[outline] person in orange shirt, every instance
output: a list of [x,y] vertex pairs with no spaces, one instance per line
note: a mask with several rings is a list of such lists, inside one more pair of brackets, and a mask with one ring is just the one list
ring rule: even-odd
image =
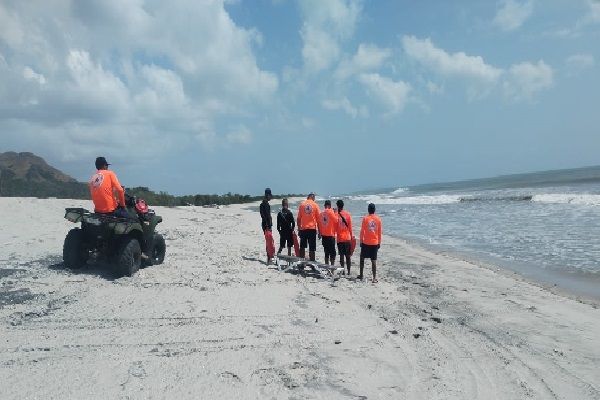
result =
[[[111,214],[119,217],[128,218],[132,218],[125,207],[125,203],[124,190],[120,184],[114,172],[107,169],[109,164],[104,157],[97,157],[95,164],[97,171],[92,177],[89,187],[96,213]],[[115,191],[118,198],[118,203],[115,197]]]
[[308,243],[309,253],[309,259],[315,262],[316,241],[318,230],[318,222],[320,211],[316,202],[314,201],[315,197],[314,193],[310,193],[304,201],[299,206],[297,217],[297,223],[300,239],[300,257],[305,259],[305,250]]
[[361,247],[360,260],[360,273],[357,277],[357,279],[363,280],[364,260],[366,258],[370,258],[372,265],[372,282],[377,284],[376,269],[376,263],[378,250],[380,247],[382,235],[382,226],[381,219],[375,215],[375,205],[371,202],[368,206],[368,215],[363,218],[360,234],[360,243]]
[[324,204],[324,211],[319,214],[319,229],[322,239],[322,243],[325,254],[325,264],[334,265],[336,256],[335,243],[335,234],[338,221],[338,217],[335,212],[331,208],[331,200],[326,200]]
[[340,264],[342,267],[346,266],[347,270],[347,274],[349,277],[351,266],[351,242],[353,234],[352,227],[352,220],[350,214],[344,210],[344,203],[341,199],[336,202],[337,207],[338,221],[336,227],[337,243],[337,247],[340,258]]

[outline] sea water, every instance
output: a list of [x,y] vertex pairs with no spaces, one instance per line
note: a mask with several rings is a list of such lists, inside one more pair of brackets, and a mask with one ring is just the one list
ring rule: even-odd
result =
[[600,298],[600,166],[576,169],[539,172],[460,182],[421,185],[372,191],[343,196],[347,209],[353,217],[355,234],[359,233],[361,217],[366,214],[367,204],[374,203],[384,226],[384,233],[419,243],[434,250],[449,252],[517,271],[530,278],[581,294]]

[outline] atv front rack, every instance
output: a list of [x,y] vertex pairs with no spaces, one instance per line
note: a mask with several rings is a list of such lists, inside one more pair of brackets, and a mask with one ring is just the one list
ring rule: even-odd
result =
[[138,222],[137,218],[133,217],[128,218],[118,217],[114,215],[109,214],[97,213],[93,213],[88,210],[84,208],[65,208],[65,218],[70,221],[75,223],[84,221],[93,225],[99,225],[104,222],[111,223],[111,222],[116,223],[120,222],[123,223],[133,223]]

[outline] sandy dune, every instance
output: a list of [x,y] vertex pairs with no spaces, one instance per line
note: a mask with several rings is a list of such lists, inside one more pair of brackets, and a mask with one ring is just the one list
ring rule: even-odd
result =
[[65,206],[91,207],[91,202],[0,197],[0,395],[1,399],[272,399],[600,399],[600,312],[596,303],[553,293],[511,274],[431,252],[386,237],[380,252],[380,282],[376,285],[343,278],[333,288],[321,279],[279,271],[264,264],[264,243],[256,205],[207,209],[199,207],[155,208],[165,221],[158,227],[168,240],[165,264],[144,269],[131,278],[117,278],[109,269],[91,266],[75,272],[62,267],[62,242],[68,230],[76,226],[62,218]]

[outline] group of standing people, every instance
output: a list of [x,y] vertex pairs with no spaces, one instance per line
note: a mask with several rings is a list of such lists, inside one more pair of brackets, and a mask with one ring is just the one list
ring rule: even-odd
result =
[[[280,238],[279,255],[286,246],[290,256],[293,245],[293,235],[297,226],[299,239],[300,258],[306,258],[306,251],[308,247],[308,260],[316,261],[315,255],[317,244],[317,238],[321,240],[324,251],[325,264],[334,265],[337,253],[340,257],[340,265],[346,268],[347,275],[350,275],[354,236],[352,226],[352,217],[344,208],[344,203],[341,199],[336,201],[336,208],[331,209],[331,200],[325,200],[322,212],[316,202],[314,193],[310,193],[305,200],[300,203],[295,220],[293,214],[289,209],[288,199],[282,199],[282,209],[277,215],[277,228]],[[382,236],[382,225],[381,220],[375,213],[375,205],[371,203],[367,208],[368,213],[362,220],[359,238],[360,244],[360,259],[358,279],[362,280],[365,259],[370,259],[372,267],[372,282],[377,283],[376,268],[377,255],[380,247]],[[271,190],[267,187],[260,209],[263,231],[272,231],[272,219],[269,202],[272,198]],[[267,264],[272,261],[268,257]]]

